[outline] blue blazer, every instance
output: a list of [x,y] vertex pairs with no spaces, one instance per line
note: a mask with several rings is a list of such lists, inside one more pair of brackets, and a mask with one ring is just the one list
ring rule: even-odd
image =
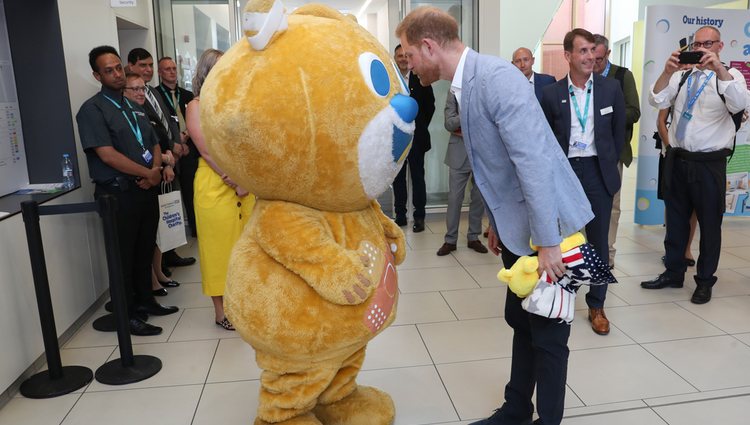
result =
[[534,88],[537,99],[541,102],[543,90],[543,88],[556,82],[555,78],[551,75],[538,73],[534,72]]
[[583,228],[594,216],[585,194],[567,159],[559,148],[526,77],[511,63],[498,57],[482,55],[470,49],[465,60],[459,109],[465,145],[477,185],[485,201],[493,227],[505,246],[514,254],[526,255],[532,252],[529,245],[530,239],[538,246],[556,246],[565,237]]
[[[599,166],[608,193],[612,196],[620,189],[621,181],[617,165],[620,155],[625,143],[625,101],[619,82],[613,79],[608,79],[594,73],[593,86],[594,141],[596,147]],[[566,158],[569,150],[571,124],[571,117],[568,81],[567,77],[544,89],[541,105],[548,122]],[[611,112],[605,113],[609,107]]]

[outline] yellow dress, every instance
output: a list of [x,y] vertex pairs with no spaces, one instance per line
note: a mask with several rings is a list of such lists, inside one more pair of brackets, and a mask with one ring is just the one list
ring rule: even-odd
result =
[[223,296],[225,287],[228,263],[232,249],[242,232],[249,218],[256,200],[252,194],[242,198],[238,197],[233,189],[226,185],[218,174],[201,157],[194,181],[194,204],[198,237],[203,293],[208,296]]

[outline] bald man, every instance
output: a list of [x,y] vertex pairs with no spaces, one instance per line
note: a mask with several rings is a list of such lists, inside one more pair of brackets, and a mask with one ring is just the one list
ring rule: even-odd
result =
[[534,64],[535,59],[529,49],[524,47],[520,47],[512,54],[512,62],[524,75],[534,87],[535,93],[538,100],[541,100],[543,87],[554,83],[555,79],[553,76],[534,72],[532,68]]

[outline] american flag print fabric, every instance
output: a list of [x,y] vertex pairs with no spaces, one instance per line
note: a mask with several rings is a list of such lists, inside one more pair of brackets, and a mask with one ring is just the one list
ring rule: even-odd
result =
[[586,243],[562,253],[563,262],[566,266],[566,273],[557,282],[553,282],[544,272],[532,292],[522,303],[522,307],[530,313],[553,319],[559,319],[568,323],[572,322],[574,316],[576,291],[582,285],[597,285],[617,283],[607,264],[599,256],[590,244]]

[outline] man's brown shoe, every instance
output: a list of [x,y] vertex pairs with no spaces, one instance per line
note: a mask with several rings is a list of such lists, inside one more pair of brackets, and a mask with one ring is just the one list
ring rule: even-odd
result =
[[451,252],[456,250],[457,248],[456,244],[446,243],[444,243],[439,249],[437,252],[438,257],[439,256],[443,256],[447,255]]
[[593,331],[597,334],[602,335],[607,335],[610,331],[610,325],[603,308],[589,308],[589,313],[588,320],[591,322]]
[[470,248],[479,253],[487,253],[488,249],[478,240],[472,240],[474,241],[469,241],[467,245],[469,249]]

